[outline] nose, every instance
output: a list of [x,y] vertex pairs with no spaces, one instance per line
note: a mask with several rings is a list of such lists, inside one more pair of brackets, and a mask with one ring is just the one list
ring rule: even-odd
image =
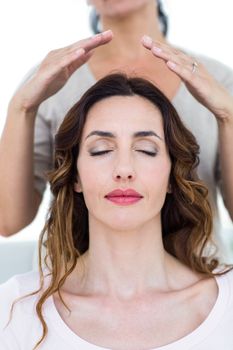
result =
[[118,159],[113,172],[113,176],[114,180],[119,182],[123,181],[125,182],[134,180],[136,176],[135,170],[133,166],[132,162],[130,159],[130,157],[124,156]]

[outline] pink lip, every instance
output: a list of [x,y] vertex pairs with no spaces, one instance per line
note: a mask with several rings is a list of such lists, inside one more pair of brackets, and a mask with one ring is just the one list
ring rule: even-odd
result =
[[139,193],[132,189],[120,190],[122,189],[117,189],[107,194],[105,197],[106,198],[111,201],[117,204],[124,205],[132,204],[139,201],[139,200],[143,198],[143,196],[139,194]]
[[115,190],[107,194],[105,197],[133,197],[142,198],[143,196],[134,190],[132,189],[126,189],[124,190],[118,189]]
[[138,197],[122,196],[119,196],[115,197],[105,197],[112,202],[113,202],[120,205],[127,205],[135,203],[142,199],[142,197]]

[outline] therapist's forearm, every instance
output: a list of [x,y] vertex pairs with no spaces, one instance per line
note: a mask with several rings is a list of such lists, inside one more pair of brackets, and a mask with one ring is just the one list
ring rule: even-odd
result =
[[33,181],[33,140],[34,136],[35,112],[28,112],[22,108],[13,99],[9,105],[6,123],[0,141],[0,234],[6,236],[10,236],[29,224],[35,215],[36,211],[35,195]]
[[218,122],[219,130],[219,142],[220,162],[224,194],[224,201],[232,220],[233,220],[233,106],[231,111],[230,109],[225,118]]

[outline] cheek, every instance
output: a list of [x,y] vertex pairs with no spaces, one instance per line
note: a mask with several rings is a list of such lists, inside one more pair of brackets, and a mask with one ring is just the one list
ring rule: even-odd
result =
[[[165,196],[167,192],[169,183],[170,173],[171,169],[171,165],[169,160],[165,160],[161,161],[157,161],[150,163],[152,164],[146,163],[144,166],[144,170],[141,176],[142,176],[142,181],[146,187],[147,187],[149,192],[153,192],[158,195]],[[145,174],[147,174],[147,176],[145,179]]]
[[80,158],[80,160],[77,164],[78,168],[79,177],[81,184],[82,190],[86,204],[92,200],[93,200],[99,196],[101,189],[103,192],[104,186],[105,184],[109,182],[108,177],[109,179],[109,172],[106,167],[102,162],[102,164],[98,164],[92,161],[85,159],[81,160]]

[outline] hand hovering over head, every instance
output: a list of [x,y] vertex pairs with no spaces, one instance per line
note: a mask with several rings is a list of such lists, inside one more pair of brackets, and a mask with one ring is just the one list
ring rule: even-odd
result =
[[[63,87],[74,72],[85,63],[87,62],[94,52],[95,48],[110,42],[113,36],[111,31],[106,31],[90,38],[79,41],[67,47],[51,51],[42,62],[32,77],[23,84],[17,91],[10,101],[5,125],[0,142],[0,235],[7,237],[17,232],[31,223],[37,212],[42,199],[42,192],[35,187],[36,177],[34,173],[34,155],[33,151],[34,147],[35,121],[38,115],[37,111],[41,103],[57,92]],[[50,154],[47,158],[45,155],[41,164],[46,167],[46,172],[50,166]],[[48,134],[43,130],[44,135]]]
[[172,71],[180,77],[192,95],[202,104],[214,114],[218,121],[222,121],[226,118],[230,118],[233,119],[233,98],[225,88],[214,79],[214,78],[201,63],[197,62],[196,59],[167,43],[157,41],[153,41],[150,37],[144,36],[141,41],[144,47],[149,50],[155,56],[162,59]]
[[214,114],[218,125],[219,139],[219,158],[221,171],[222,189],[223,198],[226,206],[233,221],[233,183],[232,179],[233,169],[233,158],[232,154],[233,144],[233,98],[226,88],[219,83],[208,71],[204,65],[196,61],[197,60],[184,52],[166,43],[151,39],[153,38],[144,35],[141,40],[142,45],[151,52],[154,56],[159,58],[164,61],[167,66],[176,74],[180,77],[193,97]]
[[57,92],[63,87],[74,72],[80,67],[87,62],[94,52],[94,49],[111,41],[113,36],[112,32],[109,30],[102,33],[95,35],[94,36],[77,42],[69,46],[51,51],[48,54],[42,62],[33,77],[20,88],[14,97],[14,101],[18,107],[24,109],[25,111],[32,112],[36,111],[42,102]]

